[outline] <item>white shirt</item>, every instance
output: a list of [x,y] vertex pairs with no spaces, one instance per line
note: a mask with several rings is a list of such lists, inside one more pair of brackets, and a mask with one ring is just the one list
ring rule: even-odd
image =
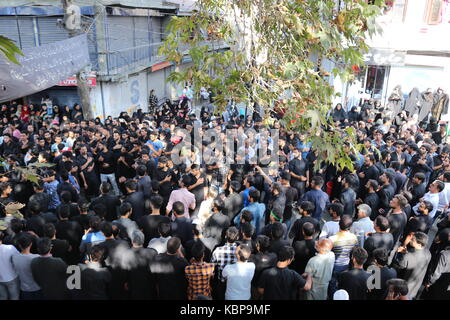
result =
[[[433,209],[429,214],[430,217],[433,218],[439,206],[439,193],[434,193],[428,192],[423,196],[424,201],[429,201],[433,205]],[[413,210],[416,215],[420,214],[418,212],[419,205],[420,207],[420,202],[413,207]]]
[[251,282],[253,278],[255,270],[255,264],[252,262],[236,262],[238,263],[230,264],[226,265],[222,272],[222,276],[227,279],[227,284],[225,296],[225,300],[250,300],[251,296]]
[[325,223],[320,234],[319,238],[328,238],[336,234],[339,230],[339,221],[329,221]]
[[354,222],[352,226],[350,231],[355,234],[362,231],[365,234],[371,232],[375,232],[373,222],[369,217],[366,217]]
[[165,238],[162,237],[153,239],[149,242],[148,247],[149,248],[155,249],[158,253],[158,254],[167,252],[167,243],[171,238],[171,236],[169,236]]
[[437,194],[439,194],[439,205],[438,210],[442,211],[445,207],[446,206],[447,206],[449,202],[448,201],[447,193],[446,193],[445,189]]
[[441,201],[440,202],[444,201],[441,198],[444,198],[444,194],[445,196],[446,201],[445,205],[448,205],[450,200],[450,182],[446,182],[444,183],[445,185],[444,190],[440,193],[443,193],[443,195],[440,199]]
[[0,247],[0,283],[10,282],[18,277],[16,270],[14,268],[12,261],[12,256],[20,253],[18,251],[13,245],[7,245],[1,244]]

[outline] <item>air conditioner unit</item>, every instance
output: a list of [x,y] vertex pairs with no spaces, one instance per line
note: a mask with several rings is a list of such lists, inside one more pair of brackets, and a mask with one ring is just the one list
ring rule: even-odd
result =
[[69,5],[65,10],[64,21],[66,30],[72,30],[70,31],[79,30],[81,27],[81,12],[79,7],[75,5]]

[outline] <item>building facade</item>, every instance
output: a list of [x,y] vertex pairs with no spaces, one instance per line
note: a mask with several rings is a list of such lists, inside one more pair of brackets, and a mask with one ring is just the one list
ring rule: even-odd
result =
[[400,85],[405,99],[413,88],[418,88],[421,93],[429,89],[434,92],[441,87],[446,93],[450,93],[450,83],[447,79],[450,72],[450,0],[395,0],[387,2],[388,6],[383,15],[379,17],[377,21],[383,32],[367,42],[372,49],[365,57],[365,68],[361,70],[355,83],[347,84],[340,88],[344,94],[341,102],[346,103],[347,107],[351,107],[353,102],[363,95],[386,103],[395,86]]
[[[88,46],[91,64],[87,69],[91,105],[95,117],[117,116],[123,111],[132,112],[140,108],[147,110],[149,91],[154,88],[156,95],[161,101],[166,98],[175,99],[180,96],[182,88],[166,81],[169,74],[177,68],[182,69],[189,66],[189,57],[185,57],[180,65],[176,67],[158,55],[158,49],[165,38],[165,29],[171,17],[180,13],[180,5],[151,0],[145,1],[129,1],[125,5],[136,5],[133,8],[122,6],[120,1],[110,1],[111,5],[99,5],[97,1],[84,1],[86,5],[81,7],[81,31],[88,34]],[[25,54],[27,49],[63,40],[69,38],[69,33],[61,24],[64,14],[59,1],[52,1],[55,6],[49,5],[48,1],[32,1],[32,6],[24,5],[20,1],[7,1],[7,6],[0,7],[0,33],[14,40]],[[71,107],[76,103],[80,103],[75,78],[71,78],[58,85],[24,98],[24,103],[40,103],[43,96],[49,96],[57,106],[67,105]]]

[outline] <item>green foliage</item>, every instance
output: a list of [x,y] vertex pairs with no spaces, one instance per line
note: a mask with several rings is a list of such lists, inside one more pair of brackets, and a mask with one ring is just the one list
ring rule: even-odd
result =
[[20,65],[16,57],[16,54],[23,56],[25,56],[24,55],[20,49],[15,45],[14,41],[6,37],[0,35],[0,49],[1,55],[2,55],[8,60],[18,65]]
[[[268,0],[198,0],[196,9],[191,16],[172,18],[167,28],[168,35],[158,54],[179,65],[184,55],[192,56],[192,66],[186,70],[172,73],[168,81],[180,83],[190,82],[195,92],[199,92],[200,87],[210,87],[214,93],[218,112],[231,100],[248,104],[257,103],[268,109],[266,114],[277,105],[286,111],[282,121],[289,130],[308,132],[310,140],[319,153],[319,159],[335,164],[340,169],[353,167],[348,154],[343,151],[343,141],[355,145],[355,135],[353,131],[340,132],[329,123],[327,116],[335,93],[320,62],[324,59],[332,60],[336,65],[332,72],[334,76],[339,76],[345,81],[353,77],[352,65],[363,65],[363,55],[368,49],[366,38],[377,33],[379,29],[375,24],[375,19],[381,12],[384,1],[378,0],[372,5],[362,0],[344,0],[345,7],[338,12],[334,0],[302,0],[290,1]],[[226,47],[230,50],[216,50]]]

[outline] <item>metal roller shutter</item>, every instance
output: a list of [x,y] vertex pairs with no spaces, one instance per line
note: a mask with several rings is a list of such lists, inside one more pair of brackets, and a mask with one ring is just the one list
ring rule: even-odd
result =
[[15,41],[17,46],[20,46],[19,35],[17,27],[17,23],[15,17],[5,16],[1,16],[0,19],[0,34]]
[[[94,23],[90,28],[90,29],[87,35],[88,41],[88,47],[90,59],[91,60],[92,70],[94,70],[98,71],[98,53],[96,39],[96,24]],[[91,21],[87,20],[88,24],[89,23]]]
[[33,94],[28,97],[29,103],[34,104],[40,104],[43,96],[47,95],[53,100],[53,105],[57,105],[61,107],[67,105],[68,105],[72,108],[75,103],[80,103],[80,99],[78,95],[77,87],[69,88],[63,88],[53,87],[46,90]]
[[147,59],[151,56],[151,39],[149,29],[148,31],[149,26],[148,17],[134,17],[135,32],[134,35],[134,44],[137,48],[135,54],[135,58],[137,61]]
[[154,43],[161,42],[161,33],[163,32],[162,27],[162,18],[160,17],[151,17],[152,21],[152,28],[151,28],[153,40]]
[[68,38],[68,32],[61,26],[57,26],[57,17],[37,17],[40,45],[42,45],[64,40]]
[[[33,24],[33,18],[29,17],[16,17],[10,17],[2,16],[0,19],[0,34],[1,34],[15,41],[17,46],[22,49],[26,49],[31,48],[36,46],[35,41],[34,31]],[[19,30],[20,32],[20,38],[19,35]]]
[[33,24],[33,18],[27,17],[19,17],[18,19],[19,25],[21,46],[23,50],[24,49],[32,48],[36,46],[35,40],[35,36]]
[[132,48],[134,47],[134,36],[133,17],[109,16],[107,18],[107,35],[109,43],[108,51],[112,53],[109,56],[109,67],[113,69],[125,66],[131,63],[134,58],[134,52]]

